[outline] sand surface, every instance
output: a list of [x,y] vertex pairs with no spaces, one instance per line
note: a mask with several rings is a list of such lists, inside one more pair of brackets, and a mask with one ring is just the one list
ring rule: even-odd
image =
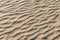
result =
[[0,0],[0,40],[60,40],[60,0]]

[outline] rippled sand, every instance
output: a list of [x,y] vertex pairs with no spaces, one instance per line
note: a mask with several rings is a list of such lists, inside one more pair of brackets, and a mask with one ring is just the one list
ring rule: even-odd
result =
[[0,0],[0,40],[60,40],[60,0]]

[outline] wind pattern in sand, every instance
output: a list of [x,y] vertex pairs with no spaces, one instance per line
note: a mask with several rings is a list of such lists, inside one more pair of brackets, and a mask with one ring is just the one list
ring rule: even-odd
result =
[[60,40],[60,0],[0,0],[0,40]]

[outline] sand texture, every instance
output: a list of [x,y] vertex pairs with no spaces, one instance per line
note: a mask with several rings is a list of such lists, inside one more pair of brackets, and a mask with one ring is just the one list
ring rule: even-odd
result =
[[0,40],[60,40],[60,0],[0,0]]

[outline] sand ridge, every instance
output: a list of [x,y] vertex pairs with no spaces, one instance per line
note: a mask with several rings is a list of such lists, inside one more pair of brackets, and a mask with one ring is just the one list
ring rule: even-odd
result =
[[60,0],[1,0],[0,3],[0,40],[60,40]]

